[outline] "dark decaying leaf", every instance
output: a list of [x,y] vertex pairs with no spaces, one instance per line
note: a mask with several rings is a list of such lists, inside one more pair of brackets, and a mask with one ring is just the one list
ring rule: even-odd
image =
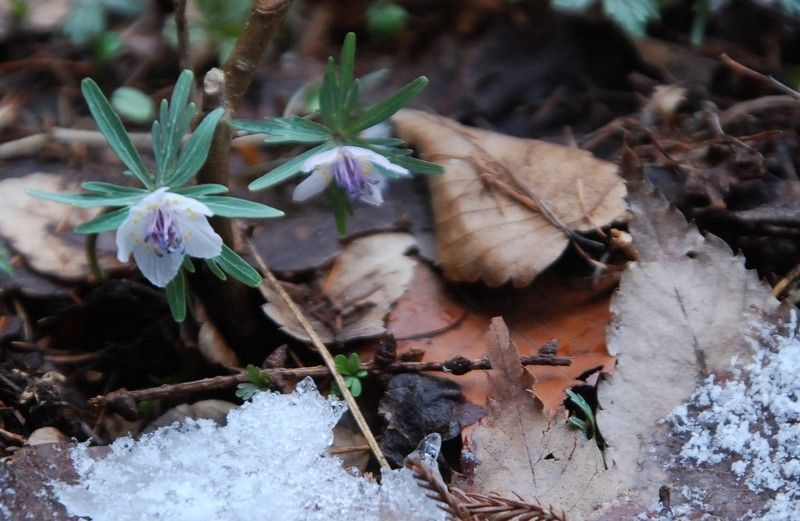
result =
[[379,412],[386,423],[380,443],[382,449],[391,463],[401,465],[405,456],[415,449],[422,439],[432,433],[439,433],[445,442],[458,437],[463,427],[473,423],[483,416],[484,412],[483,408],[465,400],[458,384],[450,380],[419,374],[401,374],[392,378],[380,403]]

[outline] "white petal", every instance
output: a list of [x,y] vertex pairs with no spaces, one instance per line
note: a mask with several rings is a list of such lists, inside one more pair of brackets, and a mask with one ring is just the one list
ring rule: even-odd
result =
[[364,193],[360,198],[360,200],[368,204],[375,206],[381,206],[383,203],[383,197],[382,190],[385,183],[382,179],[380,183],[369,183],[369,193]]
[[367,139],[384,138],[388,138],[392,137],[392,126],[386,121],[382,122],[367,128],[360,132],[359,137]]
[[147,214],[141,206],[141,202],[129,210],[128,215],[116,232],[117,259],[121,262],[127,262],[137,245],[143,243],[145,238],[148,224]]
[[198,214],[206,216],[213,216],[213,211],[207,205],[193,198],[169,192],[164,195],[161,204],[163,208],[174,214],[182,213],[184,212],[190,215]]
[[338,154],[339,154],[342,147],[335,147],[333,149],[315,154],[304,161],[301,166],[300,170],[307,173],[317,169],[317,167],[333,162]]
[[190,217],[186,214],[182,214],[176,213],[175,215],[184,243],[185,253],[191,257],[204,258],[212,258],[218,256],[222,250],[222,238],[212,229],[205,216],[194,214],[194,217]]
[[293,201],[298,202],[304,201],[320,193],[326,189],[332,178],[327,168],[323,166],[312,172],[309,176],[296,186],[293,192]]
[[159,287],[164,287],[177,275],[182,263],[183,255],[178,252],[163,255],[159,257],[149,243],[144,243],[135,248],[133,254],[139,269],[150,282]]
[[409,170],[393,163],[388,159],[382,155],[367,149],[361,147],[349,146],[345,146],[344,149],[349,153],[355,157],[366,160],[383,168],[387,169],[400,175],[408,175],[410,174]]
[[366,148],[355,146],[349,145],[341,147],[343,151],[358,159],[365,159],[371,162],[377,162],[377,160],[383,158],[381,155]]

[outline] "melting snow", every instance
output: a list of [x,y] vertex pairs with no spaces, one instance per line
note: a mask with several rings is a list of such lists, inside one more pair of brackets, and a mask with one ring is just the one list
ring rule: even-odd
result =
[[251,401],[229,413],[226,427],[220,427],[208,420],[189,421],[183,425],[163,428],[138,440],[123,438],[113,443],[107,457],[97,461],[87,455],[85,444],[73,449],[72,458],[79,477],[78,484],[53,483],[54,492],[71,515],[91,517],[92,521],[161,520],[194,520],[223,519],[228,521],[262,519],[301,520],[346,519],[373,520],[444,520],[446,516],[415,482],[410,470],[384,471],[381,486],[345,471],[338,460],[326,454],[332,439],[332,429],[346,408],[342,401],[322,398],[309,378],[290,395],[266,392],[256,394]]
[[[756,353],[751,362],[742,369],[734,369],[732,377],[724,382],[719,382],[712,376],[697,390],[688,403],[675,409],[667,419],[676,433],[688,436],[680,455],[682,461],[699,465],[725,463],[751,490],[773,497],[766,503],[764,512],[751,512],[749,517],[766,521],[782,521],[800,518],[800,339],[795,332],[798,327],[794,316],[788,334],[779,334],[764,326],[754,337],[753,344]],[[740,364],[733,360],[734,367]]]

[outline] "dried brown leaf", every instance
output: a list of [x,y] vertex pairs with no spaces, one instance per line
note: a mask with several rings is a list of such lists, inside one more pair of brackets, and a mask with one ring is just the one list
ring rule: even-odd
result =
[[421,156],[445,167],[444,175],[429,177],[437,239],[437,256],[447,278],[459,281],[481,280],[490,286],[499,286],[510,280],[518,287],[525,286],[560,256],[568,245],[571,231],[586,231],[605,226],[622,217],[625,211],[625,184],[616,174],[617,168],[614,164],[596,159],[589,152],[536,140],[522,139],[464,126],[446,118],[414,110],[402,110],[394,118],[399,136],[419,149]]
[[[724,378],[735,355],[746,361],[753,352],[746,341],[747,329],[754,321],[773,318],[779,306],[769,290],[719,238],[702,235],[650,187],[638,183],[631,187],[632,233],[640,258],[624,274],[611,306],[614,318],[608,330],[609,351],[617,356],[618,365],[610,380],[599,384],[598,424],[608,444],[606,455],[608,470],[603,467],[598,448],[579,433],[566,427],[563,416],[549,419],[535,409],[525,381],[514,377],[503,388],[503,378],[497,379],[497,401],[489,418],[476,428],[471,441],[479,462],[470,492],[509,491],[564,510],[571,519],[616,519],[636,517],[657,501],[660,487],[687,484],[686,469],[676,472],[663,470],[676,443],[659,420],[685,401],[710,372]],[[731,479],[728,486],[713,487],[707,500],[724,519],[745,492]],[[492,364],[505,364],[505,373],[514,374],[513,355],[505,354]],[[697,472],[695,485],[708,478]],[[504,336],[495,335],[506,352]]]
[[[73,233],[72,227],[87,221],[98,213],[98,209],[78,209],[64,204],[37,199],[26,194],[25,190],[34,189],[50,192],[60,192],[65,189],[62,177],[54,174],[35,173],[21,178],[12,178],[0,181],[0,199],[3,203],[0,207],[0,233],[7,239],[14,250],[21,254],[32,269],[44,274],[67,280],[82,279],[90,273],[84,250],[84,237]],[[101,256],[101,264],[107,267],[117,265],[112,256]]]
[[[380,233],[356,239],[344,248],[329,271],[319,279],[319,294],[299,295],[299,304],[303,307],[306,315],[323,342],[327,343],[382,336],[386,331],[384,319],[396,301],[405,291],[412,278],[417,262],[405,254],[416,244],[413,236],[405,233]],[[301,325],[274,290],[266,286],[268,303],[264,307],[265,313],[280,326],[283,331],[301,340],[310,341]],[[302,289],[295,286],[290,288],[296,293],[303,293]]]

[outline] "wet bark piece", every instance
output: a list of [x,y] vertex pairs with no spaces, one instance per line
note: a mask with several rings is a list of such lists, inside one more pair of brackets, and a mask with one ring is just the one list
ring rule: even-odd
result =
[[394,118],[399,136],[417,148],[422,157],[445,166],[445,174],[429,178],[437,241],[437,256],[447,278],[458,281],[482,281],[490,286],[499,286],[509,281],[519,287],[529,285],[536,276],[561,256],[569,241],[568,235],[574,231],[589,231],[622,218],[625,210],[625,185],[617,175],[617,165],[596,159],[586,151],[534,140],[517,138],[463,126],[449,119],[418,111],[402,110]]

